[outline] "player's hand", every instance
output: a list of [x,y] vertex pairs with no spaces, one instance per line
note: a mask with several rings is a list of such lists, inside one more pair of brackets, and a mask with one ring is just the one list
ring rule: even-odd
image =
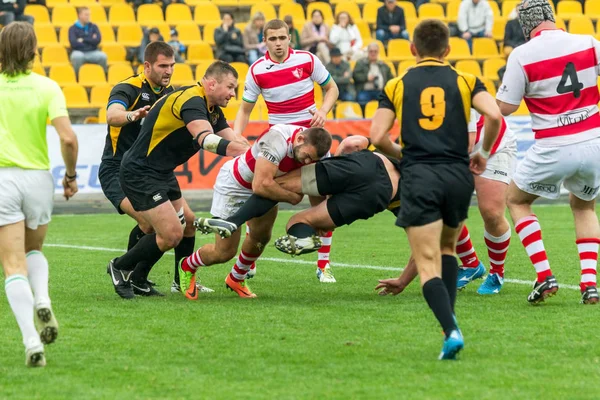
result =
[[375,287],[375,291],[381,289],[378,294],[381,296],[385,296],[389,294],[396,295],[400,294],[404,290],[406,286],[401,282],[400,278],[394,278],[390,279],[379,280],[379,284]]
[[293,193],[291,196],[289,201],[287,202],[293,205],[297,205],[298,204],[302,201],[303,197],[303,195],[301,194]]
[[312,116],[311,124],[310,122],[311,127],[316,127],[323,128],[326,121],[326,117],[327,119],[326,113],[321,110],[315,110],[317,111],[310,110],[309,111],[313,117]]
[[132,117],[132,122],[134,122],[144,118],[147,116],[151,106],[147,105],[134,111],[131,113]]
[[63,195],[67,201],[72,197],[78,192],[78,187],[76,178],[72,179],[67,179],[66,175],[63,179],[62,183],[63,187]]
[[470,32],[465,32],[462,34],[462,38],[466,40],[470,39],[472,35],[471,34]]
[[476,175],[480,175],[485,171],[487,164],[487,159],[485,158],[478,152],[471,158],[469,167],[471,172]]

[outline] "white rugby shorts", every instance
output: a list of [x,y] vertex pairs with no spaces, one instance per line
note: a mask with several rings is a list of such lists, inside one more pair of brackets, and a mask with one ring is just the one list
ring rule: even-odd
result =
[[505,148],[490,157],[487,162],[486,169],[480,176],[484,178],[509,184],[513,176],[515,169],[516,157],[517,151],[516,145],[509,148]]
[[24,220],[27,228],[32,229],[37,229],[39,225],[44,225],[50,223],[53,206],[54,182],[51,172],[43,170],[27,170],[19,168],[0,168],[0,226],[3,226],[16,223]]
[[211,209],[211,216],[218,218],[225,219],[235,214],[254,192],[239,184],[233,176],[233,170],[234,160],[228,160],[221,168],[216,178]]

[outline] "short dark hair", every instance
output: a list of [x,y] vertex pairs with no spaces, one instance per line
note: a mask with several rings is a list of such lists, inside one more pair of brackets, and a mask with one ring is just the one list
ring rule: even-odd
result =
[[305,139],[305,144],[314,146],[317,152],[317,156],[321,158],[327,154],[331,148],[332,140],[331,134],[323,128],[312,127],[314,128],[309,128],[301,132]]
[[89,11],[89,8],[86,6],[81,6],[76,9],[78,17],[83,11]]
[[230,12],[223,12],[222,17],[222,18],[226,15],[228,15],[233,19],[231,20],[235,20],[234,15]]
[[266,23],[264,27],[263,28],[263,35],[266,36],[268,30],[277,30],[282,28],[286,28],[286,32],[289,32],[289,27],[283,20],[277,19],[273,19]]
[[419,23],[415,29],[413,41],[417,52],[420,57],[442,57],[449,45],[449,30],[447,26],[439,20],[433,19],[426,19]]
[[238,79],[238,73],[229,63],[219,60],[217,60],[210,65],[207,69],[204,76],[206,78],[216,78],[217,82],[221,82],[223,76],[230,74],[234,76],[234,78]]
[[10,77],[25,73],[32,68],[36,53],[37,45],[37,39],[32,25],[25,22],[12,22],[3,28],[0,32],[0,72],[5,74]]
[[156,41],[158,42],[153,42],[148,44],[145,49],[144,54],[144,61],[151,64],[155,63],[159,55],[162,55],[166,57],[174,57],[174,51],[172,47],[168,43],[160,41]]

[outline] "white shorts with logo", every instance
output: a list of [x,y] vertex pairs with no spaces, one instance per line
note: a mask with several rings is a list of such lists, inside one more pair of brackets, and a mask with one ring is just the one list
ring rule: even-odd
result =
[[528,150],[524,158],[518,165],[513,179],[518,188],[528,193],[551,199],[559,198],[561,183],[572,194],[585,201],[589,201],[597,197],[600,186],[600,138],[595,138],[590,140],[569,145],[552,147],[541,146],[536,143]]
[[225,219],[235,214],[253,193],[252,191],[239,184],[233,175],[233,168],[234,160],[228,160],[221,168],[217,176],[214,187],[213,199],[211,209],[212,216],[218,218]]
[[0,168],[0,226],[3,226],[16,223],[24,220],[28,229],[37,229],[39,225],[44,225],[50,223],[53,206],[54,181],[52,176],[49,171],[41,170],[27,170],[19,168]]
[[515,168],[516,156],[517,151],[516,146],[508,148],[505,148],[490,157],[487,162],[486,169],[480,176],[487,179],[503,182],[508,185],[510,182],[514,173]]

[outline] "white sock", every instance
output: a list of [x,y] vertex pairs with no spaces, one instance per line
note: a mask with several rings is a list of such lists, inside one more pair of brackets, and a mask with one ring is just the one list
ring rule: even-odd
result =
[[50,306],[50,300],[48,290],[48,286],[49,268],[47,260],[42,252],[33,250],[27,253],[26,258],[29,280],[32,289],[35,297],[35,307],[44,306]]
[[17,321],[23,337],[23,343],[27,349],[41,345],[41,341],[34,324],[34,300],[30,285],[27,277],[23,275],[11,275],[5,279],[5,291],[10,305]]

